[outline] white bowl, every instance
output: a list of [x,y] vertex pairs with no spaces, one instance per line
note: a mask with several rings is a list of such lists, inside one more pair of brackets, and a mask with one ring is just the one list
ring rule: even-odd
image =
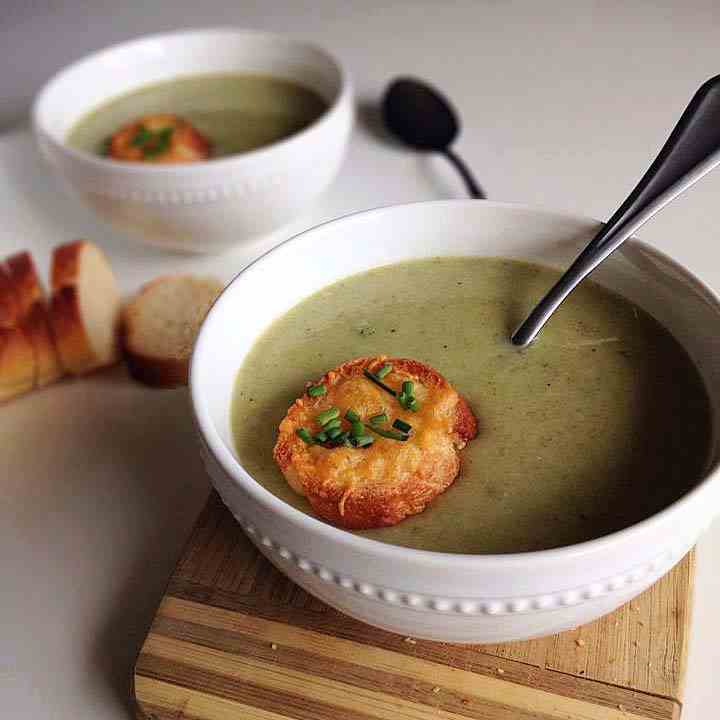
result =
[[[611,611],[648,587],[685,555],[720,507],[720,479],[717,474],[720,397],[720,301],[708,288],[675,262],[641,242],[629,241],[597,270],[593,278],[650,312],[672,332],[694,359],[711,396],[714,428],[713,451],[705,479],[685,497],[645,521],[600,539],[547,551],[499,555],[461,555],[414,550],[388,545],[340,530],[287,505],[253,480],[236,457],[230,426],[230,403],[237,370],[257,338],[272,321],[311,293],[340,278],[374,267],[413,258],[451,255],[512,257],[563,267],[598,228],[595,221],[505,204],[473,200],[418,203],[363,212],[313,228],[276,248],[241,273],[224,292],[207,317],[196,344],[191,371],[191,393],[205,461],[216,489],[252,540],[275,565],[305,589],[345,613],[382,628],[410,636],[446,641],[482,643],[514,640],[554,633],[592,620]],[[348,252],[326,254],[322,263],[306,263],[316,247],[335,247],[341,242]]]
[[[75,63],[56,74],[37,95],[32,114],[34,130],[42,153],[81,200],[105,220],[155,245],[187,252],[212,253],[240,245],[287,223],[310,205],[335,177],[344,155],[353,120],[351,81],[339,62],[320,48],[279,35],[231,29],[216,29],[148,36],[110,47]],[[88,112],[112,98],[145,85],[181,76],[225,72],[264,73],[296,81],[318,92],[330,105],[323,115],[302,132],[257,150],[216,160],[184,165],[149,165],[117,162],[74,149],[66,144],[67,132]]]

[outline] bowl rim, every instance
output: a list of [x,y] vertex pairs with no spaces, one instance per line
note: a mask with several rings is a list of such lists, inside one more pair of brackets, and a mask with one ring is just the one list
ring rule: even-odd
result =
[[[168,174],[190,176],[212,169],[223,170],[232,164],[236,165],[288,147],[301,141],[308,134],[328,125],[349,101],[353,91],[352,79],[345,65],[334,55],[318,44],[287,34],[243,28],[239,26],[218,26],[212,27],[146,34],[106,46],[90,53],[57,70],[43,85],[33,99],[30,115],[32,128],[36,136],[40,136],[58,151],[77,161],[99,169],[110,169],[114,172],[131,177],[138,174],[161,177]],[[194,37],[206,35],[240,39],[247,37],[277,42],[300,49],[304,48],[320,54],[337,72],[340,82],[338,92],[321,115],[304,128],[288,136],[256,149],[223,157],[182,164],[161,164],[118,162],[69,146],[64,138],[59,140],[40,119],[42,104],[57,83],[84,65],[89,65],[113,54],[160,41]],[[143,84],[138,84],[134,89],[141,88]]]
[[[220,438],[203,397],[198,378],[200,362],[213,354],[206,351],[208,321],[218,310],[221,300],[246,272],[289,244],[297,242],[327,226],[340,225],[357,216],[379,215],[398,208],[433,205],[454,205],[459,207],[480,202],[489,208],[529,211],[550,218],[598,224],[602,222],[588,216],[539,208],[524,203],[470,199],[450,199],[391,204],[354,212],[326,221],[293,235],[264,253],[246,266],[231,280],[211,308],[199,331],[191,358],[189,379],[191,407],[196,427],[213,457],[227,477],[238,484],[269,512],[277,513],[294,526],[342,547],[395,561],[415,561],[426,565],[441,566],[450,570],[471,567],[477,570],[570,560],[610,549],[618,543],[632,542],[661,522],[669,523],[688,507],[702,503],[709,489],[720,477],[720,461],[710,467],[691,490],[663,509],[647,518],[610,534],[578,543],[547,549],[514,553],[469,554],[424,550],[391,544],[358,535],[325,522],[288,504],[265,488],[248,473]],[[655,257],[677,272],[720,313],[720,295],[681,264],[663,252],[634,237],[625,241]]]

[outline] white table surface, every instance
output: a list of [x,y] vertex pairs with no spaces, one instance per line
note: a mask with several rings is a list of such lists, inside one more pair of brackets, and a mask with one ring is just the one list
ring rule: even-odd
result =
[[[720,5],[716,2],[324,2],[246,2],[215,0],[141,3],[3,0],[0,10],[0,128],[24,119],[29,99],[51,71],[89,51],[141,33],[183,27],[231,24],[294,33],[322,43],[342,57],[354,76],[361,104],[372,103],[393,74],[414,73],[443,86],[461,110],[466,127],[457,146],[493,199],[512,200],[604,218],[616,207],[651,160],[699,83],[720,70],[718,35]],[[44,390],[0,409],[0,717],[115,720],[130,717],[128,698],[133,661],[177,556],[209,488],[194,447],[186,391],[151,391],[133,384],[118,370]],[[191,258],[161,254],[131,243],[100,225],[62,193],[44,169],[23,127],[0,137],[0,256],[28,246],[45,271],[51,246],[80,235],[105,246],[126,292],[159,273],[178,270],[215,272],[226,280],[277,237],[220,258]],[[385,144],[361,122],[338,181],[324,199],[281,236],[347,211],[395,202],[463,195],[461,186],[441,160],[422,158]],[[720,556],[720,523],[715,523],[700,542],[684,720],[702,720],[715,716],[720,699],[715,663],[720,659],[720,574],[713,572]],[[714,173],[640,233],[720,291],[720,172]]]

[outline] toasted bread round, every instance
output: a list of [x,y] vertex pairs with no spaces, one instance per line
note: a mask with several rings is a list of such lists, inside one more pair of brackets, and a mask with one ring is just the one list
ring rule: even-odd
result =
[[[452,484],[460,470],[460,451],[477,433],[477,422],[468,404],[440,374],[430,366],[415,360],[380,356],[352,360],[328,372],[317,384],[323,384],[328,392],[317,399],[306,394],[296,400],[281,423],[273,455],[289,484],[299,493],[305,496],[319,516],[343,528],[364,529],[394,525],[409,516],[423,511],[430,502]],[[412,426],[408,439],[401,441],[374,435],[374,442],[368,447],[329,447],[324,444],[308,444],[296,434],[299,428],[306,428],[312,435],[322,430],[316,419],[319,412],[333,407],[337,408],[342,419],[350,408],[366,422],[374,415],[386,413],[391,424],[397,417]],[[397,399],[367,378],[363,370],[376,371],[388,362],[393,370],[382,379],[386,385],[399,392],[404,381],[412,381],[420,408],[415,413],[402,407]],[[350,426],[347,420],[343,419],[343,430]]]
[[173,114],[156,114],[143,117],[123,127],[111,136],[107,155],[113,159],[128,162],[139,162],[160,164],[171,163],[185,163],[205,160],[210,156],[211,144],[204,136],[187,121]]
[[32,345],[35,359],[35,387],[43,387],[60,378],[64,373],[51,331],[49,313],[45,293],[40,282],[32,256],[27,252],[20,252],[10,257],[5,261],[8,272],[19,306],[19,325]]
[[213,278],[184,275],[175,275],[158,278],[145,285],[124,309],[122,324],[122,344],[131,375],[139,381],[154,387],[173,387],[187,384],[190,357],[198,330],[209,309],[223,288],[223,284]]
[[67,372],[77,375],[84,374],[115,363],[119,359],[118,324],[120,305],[120,295],[113,272],[105,255],[96,245],[83,240],[79,240],[57,247],[54,251],[52,260],[51,281],[52,293],[50,307],[51,325],[62,365]]

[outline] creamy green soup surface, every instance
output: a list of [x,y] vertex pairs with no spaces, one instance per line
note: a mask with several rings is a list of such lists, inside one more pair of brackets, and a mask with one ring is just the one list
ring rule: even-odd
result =
[[270,326],[253,347],[239,371],[233,400],[232,423],[238,457],[253,477],[276,496],[311,515],[310,505],[289,487],[271,457],[278,426],[292,401],[302,393],[306,382],[351,358],[383,354],[419,359],[435,367],[467,398],[479,421],[479,436],[462,451],[462,472],[451,488],[431,503],[425,511],[392,527],[358,532],[366,537],[407,547],[458,553],[504,553],[546,549],[600,537],[648,517],[685,494],[701,477],[709,456],[711,422],[708,398],[698,371],[676,340],[650,316],[627,301],[591,282],[584,282],[553,317],[537,341],[525,350],[510,345],[509,335],[558,276],[558,271],[517,261],[485,258],[437,258],[387,266],[341,280],[302,301]]
[[327,103],[314,91],[298,83],[267,75],[232,73],[181,76],[175,79],[148,85],[110,100],[81,118],[68,132],[67,141],[71,147],[95,154],[103,154],[107,138],[123,126],[145,115],[169,113],[182,116],[212,142],[212,157],[220,157],[253,150],[285,138],[307,127],[327,109]]

